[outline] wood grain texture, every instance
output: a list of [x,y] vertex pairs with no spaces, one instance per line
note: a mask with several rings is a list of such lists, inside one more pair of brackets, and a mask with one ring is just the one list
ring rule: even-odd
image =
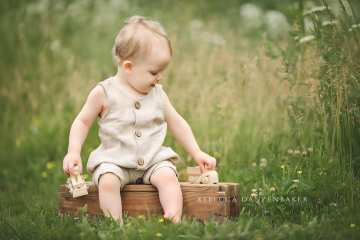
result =
[[[194,184],[187,182],[180,182],[183,197],[183,216],[187,218],[193,218],[205,221],[211,218],[221,221],[227,218],[233,218],[239,216],[239,188],[237,183],[201,184]],[[123,212],[129,216],[135,216],[142,215],[146,216],[157,215],[162,215],[163,211],[159,199],[157,189],[153,186],[149,184],[130,184],[125,186],[121,193]],[[59,186],[59,214],[65,214],[78,215],[81,208],[86,206],[88,215],[103,215],[102,211],[99,206],[98,194],[97,187],[88,182],[89,188],[88,190],[89,194],[78,198],[73,198],[65,185]]]

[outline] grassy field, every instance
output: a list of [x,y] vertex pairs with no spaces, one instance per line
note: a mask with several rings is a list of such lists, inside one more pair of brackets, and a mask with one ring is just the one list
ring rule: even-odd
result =
[[[0,135],[0,239],[170,239],[356,239],[360,239],[360,43],[359,6],[358,2],[318,1],[251,1],[263,11],[282,11],[287,18],[289,30],[281,35],[272,36],[273,25],[261,21],[255,26],[255,20],[246,22],[241,14],[245,1],[192,1],[105,1],[83,0],[51,1],[5,1],[0,2]],[[125,218],[125,225],[119,228],[113,221],[104,218],[92,219],[84,215],[79,218],[59,218],[57,214],[57,188],[67,180],[62,171],[62,160],[67,150],[68,134],[72,122],[84,102],[89,91],[99,81],[115,73],[115,69],[111,55],[111,48],[117,32],[126,18],[134,14],[152,17],[160,21],[168,32],[174,51],[174,56],[162,83],[172,103],[190,124],[201,148],[216,157],[221,181],[239,182],[241,214],[238,219],[221,224],[211,221],[207,224],[186,220],[180,225],[165,224],[161,219]],[[81,153],[84,167],[89,153],[99,144],[96,122],[90,132]],[[178,152],[182,158],[177,167],[181,170],[195,163],[169,134],[165,142]],[[297,197],[299,201],[276,201],[270,199]]]

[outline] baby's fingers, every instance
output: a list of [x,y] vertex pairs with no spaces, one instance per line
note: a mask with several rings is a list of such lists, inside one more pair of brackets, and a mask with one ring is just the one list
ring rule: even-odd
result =
[[212,170],[215,169],[216,165],[216,159],[215,158],[211,158],[207,161],[207,165],[208,169]]

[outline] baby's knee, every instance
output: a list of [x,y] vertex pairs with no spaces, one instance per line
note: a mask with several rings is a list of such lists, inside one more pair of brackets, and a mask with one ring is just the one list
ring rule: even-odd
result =
[[120,191],[121,185],[120,178],[113,173],[109,172],[108,173],[102,174],[99,179],[99,183],[98,188],[99,186],[99,191],[104,192],[111,192]]
[[168,167],[163,167],[158,169],[154,172],[150,179],[150,180],[152,184],[160,182],[168,182],[166,183],[174,182],[178,182],[178,179],[176,174],[173,169],[172,169]]

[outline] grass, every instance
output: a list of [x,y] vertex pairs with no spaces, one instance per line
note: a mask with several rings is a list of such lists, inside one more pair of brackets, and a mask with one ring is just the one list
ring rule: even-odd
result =
[[[97,1],[3,1],[0,6],[1,57],[0,102],[1,109],[0,124],[1,143],[0,156],[1,169],[0,174],[0,239],[57,239],[64,238],[109,239],[121,237],[127,239],[152,239],[157,238],[194,239],[254,238],[261,239],[305,239],[312,238],[357,239],[360,234],[358,159],[359,113],[359,30],[347,31],[352,25],[359,22],[355,15],[344,12],[339,16],[332,16],[340,24],[327,28],[321,26],[322,16],[314,14],[311,18],[316,27],[312,32],[304,32],[302,9],[306,4],[274,1],[256,1],[259,5],[267,9],[280,9],[289,15],[292,28],[289,39],[271,41],[259,30],[251,32],[242,29],[238,11],[242,2],[229,1],[227,6],[214,1],[191,3],[184,1],[173,4],[161,0],[151,3],[140,1],[108,1],[104,4]],[[111,57],[111,47],[116,34],[124,19],[133,14],[151,16],[161,21],[167,30],[174,48],[174,56],[162,84],[176,108],[189,122],[201,147],[218,159],[218,169],[221,180],[239,182],[241,186],[241,214],[239,219],[221,224],[211,221],[206,224],[188,220],[177,226],[164,223],[158,218],[125,218],[125,227],[119,228],[111,220],[103,218],[94,219],[84,215],[76,219],[69,217],[60,218],[57,214],[57,187],[67,179],[62,172],[62,161],[67,148],[68,132],[90,89],[99,81],[116,72]],[[83,148],[82,156],[84,166],[91,150],[98,145],[97,128],[95,123]],[[178,165],[179,170],[194,163],[169,134],[166,143],[178,152],[183,159]],[[313,41],[299,45],[299,39],[310,34],[316,36]],[[201,28],[191,28],[200,22]]]

